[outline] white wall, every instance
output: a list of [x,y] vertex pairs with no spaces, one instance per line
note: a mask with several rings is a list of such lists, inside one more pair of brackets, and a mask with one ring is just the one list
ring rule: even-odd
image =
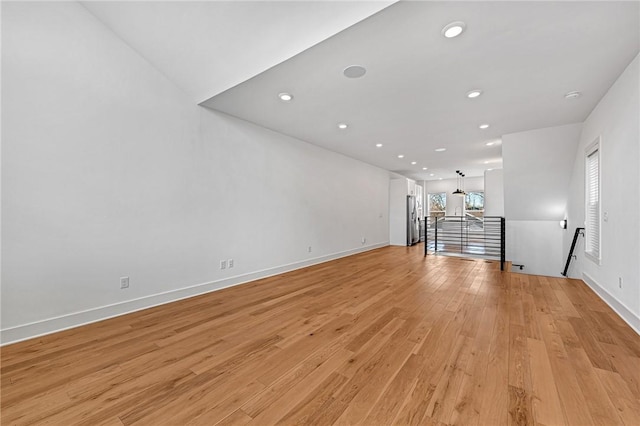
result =
[[[584,242],[582,238],[577,261],[571,268],[570,276],[582,278],[625,319],[640,333],[640,228],[639,224],[640,186],[639,160],[640,156],[640,57],[637,56],[609,90],[584,123],[574,163],[569,193],[568,222],[570,229],[584,225],[584,157],[586,147],[600,136],[601,202],[602,214],[607,213],[608,221],[601,221],[601,261],[599,265],[584,257]],[[572,232],[567,232],[564,241],[564,251],[568,252],[571,241]],[[619,277],[624,281],[621,289],[619,286]]]
[[559,221],[565,217],[567,202],[567,192],[571,178],[572,168],[582,123],[533,130],[504,135],[502,141],[505,215],[508,220],[542,220]]
[[[442,180],[433,180],[425,181],[425,197],[427,208],[429,203],[428,196],[429,193],[438,193],[445,192],[447,197],[446,200],[446,215],[449,216],[461,215],[463,210],[464,201],[464,197],[457,196],[452,194],[460,185],[458,185],[457,179],[444,179]],[[480,192],[484,191],[484,177],[466,177],[464,183],[466,192],[478,191]]]
[[484,216],[504,216],[504,194],[503,173],[502,169],[485,170],[484,179]]
[[559,221],[565,218],[568,200],[568,191],[572,168],[582,123],[567,125],[509,134],[502,137],[504,202],[504,212],[506,220],[506,259],[517,264],[525,264],[524,273],[555,276],[561,276],[563,261],[567,255],[563,250],[563,236],[570,231],[560,229]]
[[511,271],[529,274],[560,277],[564,265],[562,257],[566,258],[566,253],[563,256],[562,245],[564,232],[560,227],[558,222],[552,221],[516,221],[506,220],[505,226],[506,254],[506,259],[514,264],[525,265],[522,270],[514,267]]
[[[194,105],[189,98],[77,3],[9,3],[2,3],[2,324],[2,343],[10,342],[207,291],[367,249],[388,244],[388,172],[259,127]],[[235,269],[219,270],[220,259],[235,259]],[[130,276],[130,289],[119,290],[120,276]]]

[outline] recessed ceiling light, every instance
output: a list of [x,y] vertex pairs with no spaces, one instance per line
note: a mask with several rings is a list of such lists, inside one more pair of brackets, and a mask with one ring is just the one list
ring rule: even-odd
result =
[[488,124],[482,124],[478,126],[480,127],[479,128],[484,130],[485,129],[489,128],[491,126]]
[[439,180],[443,180],[442,176],[441,178],[440,176]]
[[495,144],[495,142],[487,142],[486,144],[487,146],[491,146]]
[[427,167],[423,167],[422,170],[427,170],[428,168]]
[[345,123],[339,123],[338,126],[339,129],[345,129],[349,126]]
[[404,158],[404,155],[401,154],[396,157],[400,158]]
[[486,170],[491,171],[494,169],[490,168]]
[[446,151],[446,148],[438,148],[434,150],[437,152],[442,152]]
[[465,23],[460,21],[455,21],[457,22],[452,22],[447,25],[443,28],[441,32],[444,37],[449,38],[453,38],[459,36],[464,31],[466,27]]
[[282,92],[284,93],[279,93],[278,96],[282,101],[287,102],[291,101],[293,99],[293,95],[289,94],[290,93]]
[[436,176],[434,175],[436,174],[433,173],[429,174],[429,176]]
[[470,91],[465,95],[469,98],[476,98],[480,96],[482,94],[482,90],[478,89],[475,89]]
[[381,143],[379,143],[375,145],[377,148],[378,146],[378,148],[383,146],[383,144]]
[[416,161],[412,161],[411,163],[412,165],[416,165],[418,163]]
[[577,91],[572,91],[567,93],[563,96],[567,99],[574,99],[579,97],[583,94],[581,92]]
[[484,161],[484,164],[489,164],[489,161]]
[[359,65],[351,65],[343,70],[343,74],[348,78],[359,78],[365,75],[367,70],[363,67]]

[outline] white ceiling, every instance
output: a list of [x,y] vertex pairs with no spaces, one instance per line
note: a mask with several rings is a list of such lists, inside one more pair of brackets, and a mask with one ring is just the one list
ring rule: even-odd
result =
[[372,1],[235,1],[83,1],[82,5],[172,81],[184,90],[194,101],[199,103],[293,56],[388,6],[396,0]]
[[[384,9],[390,2],[266,2],[163,3],[159,2],[84,3],[87,8],[194,98],[204,105],[352,157],[418,179],[454,178],[456,168],[470,176],[481,175],[486,168],[501,167],[501,145],[485,145],[509,133],[583,121],[640,48],[639,2],[399,2]],[[466,21],[467,31],[456,39],[446,39],[439,34],[443,26],[454,20]],[[346,79],[341,70],[354,63],[367,67],[367,74],[359,79]],[[470,101],[464,94],[477,87],[485,91],[481,97]],[[566,101],[564,94],[575,89],[584,93],[581,98]],[[291,92],[295,98],[288,104],[277,99],[279,92]],[[349,128],[341,132],[337,127],[338,122],[348,122]],[[480,123],[490,123],[489,130],[477,129]],[[448,148],[444,153],[433,152],[438,147]],[[338,32],[368,15],[364,21]],[[306,50],[332,34],[336,35]]]

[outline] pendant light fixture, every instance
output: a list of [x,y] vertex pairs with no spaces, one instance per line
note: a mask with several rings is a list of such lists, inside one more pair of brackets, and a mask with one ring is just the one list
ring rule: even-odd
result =
[[464,190],[464,179],[465,175],[460,170],[456,170],[457,178],[457,186],[456,190],[451,193],[454,195],[464,196],[466,194]]

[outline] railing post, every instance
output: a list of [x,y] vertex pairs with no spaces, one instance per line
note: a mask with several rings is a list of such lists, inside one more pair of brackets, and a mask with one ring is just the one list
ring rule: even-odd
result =
[[434,247],[434,252],[437,252],[438,250],[438,216],[435,216],[435,228]]
[[501,216],[500,220],[501,226],[501,256],[500,265],[501,271],[504,271],[505,256],[506,252],[505,243],[505,218]]
[[464,248],[464,223],[463,225],[464,218],[462,217],[460,217],[460,253],[462,254],[464,251],[463,246]]
[[427,251],[428,245],[428,233],[427,231],[428,227],[428,223],[427,221],[428,217],[426,216],[425,215],[424,222],[424,256],[426,257],[428,253]]
[[465,238],[465,245],[468,249],[469,243],[469,229],[471,222],[465,216],[465,227],[466,233]]

